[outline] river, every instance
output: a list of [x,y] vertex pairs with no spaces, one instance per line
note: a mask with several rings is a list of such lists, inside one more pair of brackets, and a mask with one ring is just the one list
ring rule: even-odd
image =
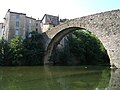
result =
[[120,90],[120,71],[118,70],[110,70],[109,67],[99,66],[62,66],[46,67],[40,66],[42,67],[36,66],[34,66],[29,67],[0,67],[0,90]]

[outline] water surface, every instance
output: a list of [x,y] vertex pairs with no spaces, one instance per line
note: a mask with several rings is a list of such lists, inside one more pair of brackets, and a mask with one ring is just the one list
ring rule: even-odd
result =
[[[0,90],[120,90],[116,87],[112,87],[114,86],[113,83],[115,79],[113,77],[111,80],[111,70],[107,67],[102,67],[104,66],[99,67],[95,66],[94,67],[88,66],[89,67],[79,66],[56,66],[54,67],[0,67]],[[112,74],[113,76],[115,75],[113,74]],[[113,89],[110,89],[111,88]]]

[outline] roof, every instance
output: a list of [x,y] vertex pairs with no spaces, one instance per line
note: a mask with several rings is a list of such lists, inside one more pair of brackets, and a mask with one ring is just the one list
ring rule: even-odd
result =
[[25,15],[27,14],[23,13],[13,12],[10,11],[10,13],[18,14]]
[[58,17],[60,16],[56,16],[48,14],[44,14],[43,19],[42,17],[41,22],[43,20],[45,16],[54,17]]
[[25,13],[21,13],[9,11],[11,10],[9,8],[4,18],[2,19],[7,19],[5,18],[8,12],[11,13],[15,14],[26,15]]
[[35,20],[37,19],[30,17],[26,16],[26,18],[29,18]]
[[[15,12],[10,11],[10,9],[8,9],[7,14],[9,12],[10,13],[22,15],[27,15],[25,13],[21,13]],[[26,18],[29,18],[35,20],[37,19],[30,17],[26,16]],[[4,19],[5,19],[5,18],[4,17]]]
[[42,20],[36,20],[36,22],[42,22]]
[[16,14],[27,15],[25,13],[21,13],[9,11],[11,10],[9,8],[7,12],[13,13]]

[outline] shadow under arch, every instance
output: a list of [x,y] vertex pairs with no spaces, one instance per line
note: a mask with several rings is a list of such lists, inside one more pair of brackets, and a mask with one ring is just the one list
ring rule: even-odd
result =
[[[57,33],[51,40],[47,47],[44,58],[44,65],[53,65],[53,63],[54,62],[50,61],[50,58],[54,49],[56,48],[59,43],[63,38],[63,37],[71,32],[78,30],[86,30],[92,33],[91,31],[84,28],[76,27],[70,27],[66,28]],[[95,36],[100,40],[101,41],[99,38],[100,37]],[[93,34],[95,35],[94,32]]]

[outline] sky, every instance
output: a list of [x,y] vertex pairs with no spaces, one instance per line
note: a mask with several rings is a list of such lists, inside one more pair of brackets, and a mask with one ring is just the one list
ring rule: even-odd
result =
[[118,9],[120,9],[120,0],[1,0],[0,3],[0,22],[1,22],[5,21],[3,19],[8,9],[9,9],[14,12],[24,13],[28,14],[26,15],[30,17],[32,16],[34,18],[39,19],[37,18],[41,19],[42,18],[44,14],[48,14],[58,16],[58,14],[60,18],[65,19],[63,18],[72,19],[88,15],[102,12],[107,11]]

